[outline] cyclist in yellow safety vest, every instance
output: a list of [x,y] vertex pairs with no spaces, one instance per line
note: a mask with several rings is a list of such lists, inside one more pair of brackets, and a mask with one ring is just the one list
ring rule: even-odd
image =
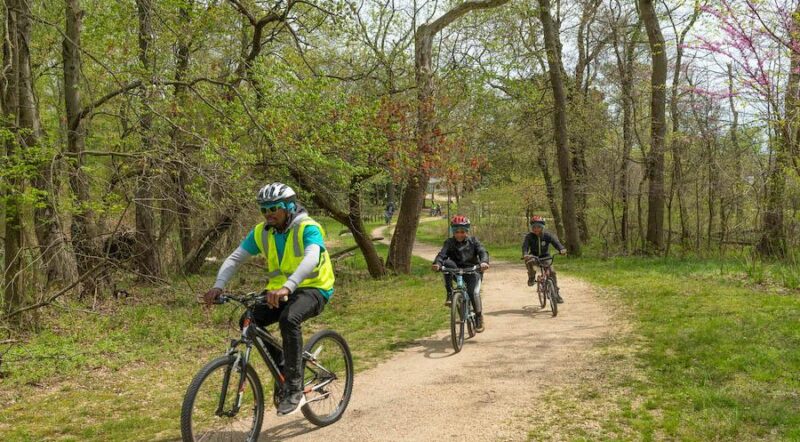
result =
[[[203,296],[209,305],[222,293],[224,287],[234,274],[238,266],[248,258],[260,254],[266,258],[267,268],[267,305],[257,306],[254,312],[256,323],[263,326],[278,322],[283,340],[284,361],[276,360],[282,366],[286,381],[287,393],[276,409],[279,416],[291,414],[299,410],[306,402],[303,391],[302,340],[301,325],[304,321],[320,314],[333,293],[334,275],[330,257],[324,243],[324,230],[319,223],[310,218],[304,208],[297,203],[294,189],[282,183],[272,183],[259,190],[257,200],[265,220],[254,227],[240,245],[225,261],[219,270],[215,285]],[[287,302],[282,302],[283,297],[288,297]]]

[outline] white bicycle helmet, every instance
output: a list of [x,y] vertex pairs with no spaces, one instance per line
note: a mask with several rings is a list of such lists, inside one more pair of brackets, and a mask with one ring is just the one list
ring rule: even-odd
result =
[[286,184],[276,182],[265,186],[260,189],[257,195],[257,201],[259,205],[262,205],[270,203],[283,201],[288,202],[294,202],[296,199],[296,194],[294,190]]

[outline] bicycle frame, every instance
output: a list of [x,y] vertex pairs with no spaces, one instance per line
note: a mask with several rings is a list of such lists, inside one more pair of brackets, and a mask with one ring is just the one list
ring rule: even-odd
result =
[[[267,348],[272,347],[278,356],[283,354],[282,343],[269,332],[255,323],[252,308],[237,298],[227,297],[239,302],[246,307],[241,329],[241,335],[239,339],[232,340],[226,354],[231,355],[236,354],[236,360],[233,365],[239,369],[239,376],[236,401],[232,410],[227,413],[223,411],[228,387],[230,380],[230,367],[226,368],[223,380],[222,389],[216,413],[219,417],[226,414],[229,418],[239,412],[243,394],[245,390],[246,370],[251,354],[252,348],[255,347],[258,353],[267,366],[272,376],[283,390],[286,380],[277,363]],[[321,373],[314,370],[315,377],[304,385],[304,392],[307,393],[321,389],[337,379],[336,375],[319,364],[315,355],[304,350],[302,357],[303,361],[312,364],[315,369],[319,369],[323,374],[321,382],[315,383]],[[325,399],[329,394],[325,394],[307,401],[309,403]],[[238,350],[239,345],[245,345],[244,351]],[[252,293],[247,296],[256,295]]]
[[472,310],[471,305],[471,295],[464,282],[463,275],[470,274],[477,274],[480,267],[476,265],[470,268],[458,269],[442,268],[440,272],[452,274],[455,277],[456,283],[455,289],[460,291],[464,297],[466,307],[469,312],[465,319],[469,318],[471,320],[475,314]]
[[539,268],[539,271],[536,272],[537,276],[537,289],[543,292],[546,290],[546,284],[547,280],[551,278],[551,271],[552,263],[554,259],[553,257],[541,259],[537,257],[533,257],[534,266]]

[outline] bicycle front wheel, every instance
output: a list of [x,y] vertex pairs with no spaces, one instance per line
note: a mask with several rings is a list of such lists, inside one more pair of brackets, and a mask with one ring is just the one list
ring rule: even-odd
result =
[[304,347],[304,364],[305,368],[304,387],[308,403],[301,408],[302,413],[311,423],[320,427],[329,425],[339,420],[342,416],[349,403],[353,387],[353,360],[348,344],[342,336],[331,330],[323,330],[312,336]]
[[548,278],[547,283],[547,297],[549,298],[551,309],[551,313],[553,317],[557,316],[558,312],[558,305],[556,292],[555,287],[552,280]]
[[181,414],[181,428],[183,442],[206,441],[237,441],[254,442],[258,440],[264,414],[264,402],[262,385],[253,367],[247,365],[243,387],[240,395],[236,395],[241,377],[240,369],[236,366],[236,355],[227,355],[213,360],[200,370],[191,382],[184,399]]
[[465,300],[462,292],[454,290],[451,305],[451,339],[453,347],[456,353],[460,352],[463,346],[464,338],[464,331],[465,321],[464,314]]
[[547,298],[546,287],[543,288],[542,284],[541,283],[537,283],[537,290],[540,307],[543,309],[546,307],[546,302]]

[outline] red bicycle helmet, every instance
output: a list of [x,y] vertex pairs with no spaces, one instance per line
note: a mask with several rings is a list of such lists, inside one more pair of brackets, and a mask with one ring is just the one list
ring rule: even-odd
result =
[[539,215],[533,215],[530,220],[530,224],[532,225],[536,224],[540,224],[543,228],[546,224],[545,218]]
[[451,229],[460,228],[464,228],[468,230],[470,229],[470,220],[466,216],[462,215],[455,215],[451,220],[450,225]]

